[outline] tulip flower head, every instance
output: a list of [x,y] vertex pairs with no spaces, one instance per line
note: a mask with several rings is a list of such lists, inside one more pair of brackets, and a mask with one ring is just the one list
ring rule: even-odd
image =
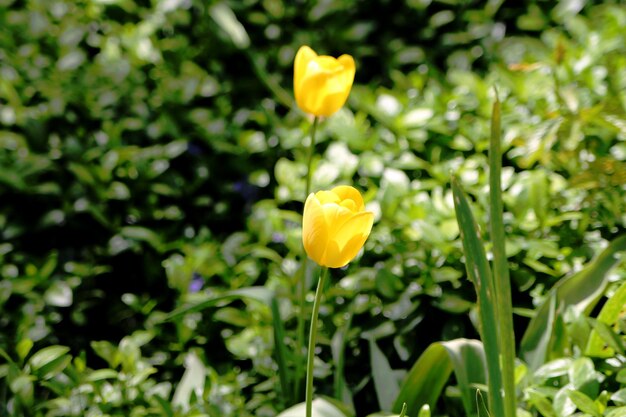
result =
[[318,116],[330,116],[341,108],[345,103],[352,87],[355,74],[355,63],[353,57],[345,54],[337,58],[329,56],[318,56],[309,46],[301,46],[296,55],[294,65],[294,91],[297,104],[305,112]]
[[303,217],[303,242],[306,253],[313,260],[322,266],[333,268],[339,268],[348,264],[358,253],[363,246],[370,233],[373,223],[373,213],[365,211],[363,199],[360,193],[355,188],[348,186],[338,186],[329,191],[320,191],[309,195],[305,203]]

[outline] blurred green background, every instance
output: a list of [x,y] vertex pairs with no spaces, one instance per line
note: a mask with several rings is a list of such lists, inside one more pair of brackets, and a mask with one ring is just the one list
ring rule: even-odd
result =
[[[358,415],[389,409],[403,376],[430,343],[462,337],[478,338],[473,322],[475,295],[465,273],[449,184],[450,174],[455,174],[475,200],[476,217],[485,226],[487,146],[495,86],[503,103],[505,220],[518,341],[535,309],[558,280],[578,270],[626,228],[626,7],[623,2],[419,0],[381,1],[17,0],[0,1],[0,416],[273,416],[302,399],[302,392],[282,392],[277,371],[294,372],[297,304],[296,272],[302,259],[300,228],[309,122],[292,100],[292,62],[299,45],[307,44],[323,55],[352,54],[357,62],[356,81],[346,107],[320,125],[314,175],[314,190],[350,183],[361,189],[377,220],[362,257],[343,271],[334,271],[322,310],[316,386],[319,394],[337,398]],[[434,411],[435,415],[463,415],[453,379]],[[284,328],[284,363],[277,359],[276,316],[269,307],[273,299]],[[607,370],[601,380],[605,392],[618,392],[626,383]],[[626,279],[626,268],[621,264],[607,277],[608,295]],[[564,336],[553,357],[576,352],[576,340]],[[544,415],[527,395],[525,408]],[[624,317],[614,330],[623,344]],[[315,270],[306,279],[312,294]],[[579,322],[566,316],[563,326]]]

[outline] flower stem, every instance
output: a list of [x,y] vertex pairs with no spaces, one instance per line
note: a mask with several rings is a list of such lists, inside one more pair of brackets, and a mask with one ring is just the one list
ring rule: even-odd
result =
[[323,268],[321,272],[316,291],[312,314],[307,355],[306,391],[306,417],[312,417],[313,377],[314,363],[318,316],[323,291],[328,273],[328,268]]
[[[300,383],[301,379],[303,362],[300,357],[304,344],[305,315],[306,281],[306,275],[308,259],[304,253],[301,266],[298,272],[296,286],[299,290],[298,298],[299,304],[299,313],[297,327],[297,341],[296,372],[295,391],[296,399],[300,394]],[[305,202],[311,190],[312,164],[316,140],[316,132],[319,118],[315,115],[310,132],[310,144],[308,149],[306,182],[304,200]]]

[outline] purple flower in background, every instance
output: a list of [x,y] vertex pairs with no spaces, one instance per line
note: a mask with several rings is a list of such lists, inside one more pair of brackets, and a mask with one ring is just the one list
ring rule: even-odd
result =
[[204,282],[204,280],[202,276],[196,272],[194,272],[192,279],[192,280],[189,285],[188,291],[191,293],[195,293],[201,290],[203,286]]
[[277,243],[284,243],[286,240],[284,234],[276,232],[275,231],[272,235],[272,242]]
[[258,187],[250,183],[247,179],[243,179],[233,183],[233,190],[241,195],[247,203],[255,201],[257,197],[258,193]]

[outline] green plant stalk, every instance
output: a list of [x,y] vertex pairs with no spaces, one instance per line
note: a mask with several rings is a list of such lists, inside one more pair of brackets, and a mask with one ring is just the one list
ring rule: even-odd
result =
[[490,189],[489,196],[490,229],[493,248],[493,277],[495,293],[495,308],[498,321],[498,332],[501,357],[501,365],[504,395],[505,417],[515,417],[516,411],[515,383],[514,379],[515,365],[515,340],[512,317],[512,302],[510,280],[505,249],[505,238],[503,220],[503,209],[501,183],[502,157],[501,148],[501,121],[500,103],[496,93],[496,100],[493,105],[489,154],[490,173],[489,178]]
[[453,176],[452,181],[452,187],[455,209],[462,242],[467,274],[473,283],[478,297],[478,303],[480,323],[480,332],[484,347],[487,364],[488,382],[489,390],[488,395],[491,415],[495,417],[505,416],[504,412],[502,376],[500,362],[498,332],[498,321],[496,316],[493,280],[491,269],[487,260],[482,241],[468,201],[457,180]]
[[307,355],[306,391],[305,399],[306,407],[306,417],[312,417],[313,384],[313,377],[316,339],[317,333],[318,315],[326,279],[328,275],[328,268],[325,267],[321,270],[314,301],[309,336],[309,341]]
[[[297,325],[296,362],[296,375],[294,387],[294,391],[296,398],[301,395],[300,386],[303,367],[303,362],[300,355],[304,345],[305,314],[306,282],[306,275],[308,260],[306,254],[303,254],[303,260],[300,269],[298,270],[296,286],[299,290],[298,298],[299,312]],[[319,118],[315,116],[312,123],[310,137],[310,144],[308,149],[307,162],[307,172],[306,177],[304,201],[306,201],[311,190],[312,164],[316,141],[316,134]]]

